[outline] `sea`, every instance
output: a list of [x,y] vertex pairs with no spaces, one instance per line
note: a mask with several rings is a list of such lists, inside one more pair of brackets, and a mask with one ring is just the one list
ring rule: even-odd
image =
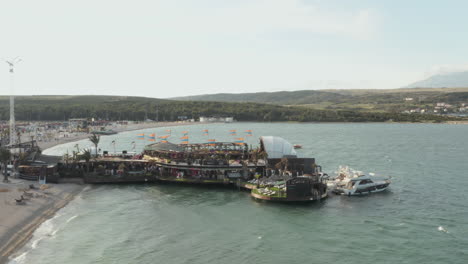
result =
[[[391,177],[392,183],[387,191],[375,194],[351,197],[332,195],[323,200],[302,204],[282,204],[253,201],[248,192],[232,188],[202,187],[166,184],[102,185],[88,186],[70,203],[37,229],[29,243],[16,254],[10,263],[50,264],[77,263],[188,263],[192,264],[221,263],[347,263],[468,263],[468,126],[443,124],[357,123],[240,123],[196,125],[140,130],[102,137],[99,148],[110,151],[141,151],[144,146],[152,142],[145,137],[154,132],[158,136],[170,135],[169,142],[180,143],[183,132],[188,131],[190,143],[206,142],[210,139],[221,141],[243,140],[255,147],[260,136],[280,136],[294,144],[301,144],[304,148],[297,150],[300,157],[315,157],[326,173],[333,174],[341,165],[381,176]],[[44,154],[60,155],[92,146],[88,139],[45,149]],[[145,133],[144,139],[138,139],[137,134]],[[252,136],[248,136],[246,130],[252,130]],[[208,129],[208,135],[203,134],[204,129]],[[235,129],[236,135],[229,134]]]

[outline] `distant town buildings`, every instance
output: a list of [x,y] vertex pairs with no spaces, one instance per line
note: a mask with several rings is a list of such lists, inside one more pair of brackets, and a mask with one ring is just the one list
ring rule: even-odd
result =
[[232,117],[207,117],[201,116],[200,118],[200,122],[221,122],[230,123],[234,121],[234,118]]
[[[433,107],[427,106],[424,108],[421,107],[404,110],[403,113],[418,113],[423,114],[427,113],[438,114],[446,114],[459,115],[457,114],[465,115],[468,111],[468,103],[461,103],[457,105],[454,105],[443,102],[437,102]],[[406,98],[405,101],[408,101],[408,98]]]

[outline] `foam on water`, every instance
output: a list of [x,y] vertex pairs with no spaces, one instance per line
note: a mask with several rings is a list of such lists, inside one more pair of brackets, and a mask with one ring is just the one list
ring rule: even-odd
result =
[[8,263],[12,264],[20,264],[25,263],[26,259],[27,251],[22,253],[21,254],[14,258]]
[[449,233],[444,227],[440,226],[438,227],[438,231],[445,232],[445,233]]
[[68,219],[67,219],[66,223],[68,223],[77,217],[79,215],[75,215],[73,216]]
[[54,223],[64,215],[62,214],[56,214],[53,218],[49,219],[44,222],[35,230],[31,239],[22,249],[17,256],[12,259],[10,263],[14,264],[25,263],[28,253],[32,250],[36,249],[38,246],[40,241],[48,237],[54,236],[59,227]]
[[76,213],[76,207],[82,202],[81,195],[87,191],[93,189],[89,186],[86,186],[76,197],[76,198],[63,208],[62,208],[51,218],[43,222],[34,232],[30,241],[18,252],[14,256],[10,257],[10,264],[30,263],[34,263],[29,258],[30,253],[36,249],[40,248],[42,242],[54,239],[58,232],[66,227],[68,223],[69,223],[79,216]]

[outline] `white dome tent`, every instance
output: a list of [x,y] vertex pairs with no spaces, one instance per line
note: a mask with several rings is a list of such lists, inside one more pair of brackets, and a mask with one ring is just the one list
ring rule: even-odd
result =
[[259,138],[263,149],[267,154],[269,159],[280,159],[284,157],[293,158],[297,158],[297,153],[294,149],[293,145],[284,139],[280,137],[272,136],[263,136]]

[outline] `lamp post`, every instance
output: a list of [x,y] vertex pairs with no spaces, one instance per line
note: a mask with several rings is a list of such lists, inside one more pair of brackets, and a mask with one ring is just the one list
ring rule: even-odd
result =
[[9,65],[10,79],[10,93],[11,91],[10,100],[10,123],[9,121],[10,127],[9,136],[10,140],[9,144],[12,145],[16,143],[15,119],[14,106],[14,69],[15,65],[22,61],[19,57],[9,60],[3,60]]

